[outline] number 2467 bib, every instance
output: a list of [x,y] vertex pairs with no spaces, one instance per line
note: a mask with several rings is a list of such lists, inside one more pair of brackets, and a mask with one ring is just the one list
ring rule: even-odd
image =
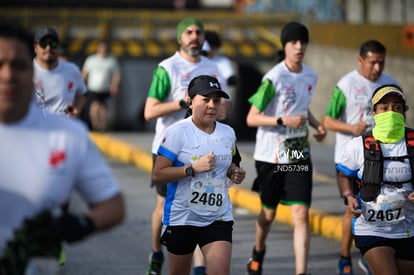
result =
[[387,195],[382,194],[378,195],[376,201],[368,203],[365,209],[365,216],[368,222],[372,222],[380,226],[395,224],[399,223],[405,219],[405,212],[403,207],[405,200],[403,193],[399,193],[395,192]]

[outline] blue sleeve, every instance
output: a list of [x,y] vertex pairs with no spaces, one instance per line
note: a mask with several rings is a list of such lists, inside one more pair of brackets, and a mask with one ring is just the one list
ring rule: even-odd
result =
[[342,173],[349,177],[353,177],[357,176],[358,170],[352,170],[343,165],[339,163],[339,164],[336,165],[337,170]]

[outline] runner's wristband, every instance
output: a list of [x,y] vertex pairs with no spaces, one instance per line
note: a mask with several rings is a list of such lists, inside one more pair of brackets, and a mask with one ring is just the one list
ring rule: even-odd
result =
[[283,118],[282,117],[278,117],[277,120],[277,125],[279,126],[283,126]]
[[183,109],[187,109],[188,107],[188,103],[183,99],[182,98],[179,102],[180,108]]
[[95,225],[93,221],[89,218],[83,215],[81,216],[76,216],[72,214],[66,213],[56,219],[56,229],[62,240],[69,242],[69,243],[81,240],[95,231]]
[[348,203],[348,197],[352,197],[353,195],[353,194],[349,192],[342,195],[342,196],[344,200],[344,204],[347,205]]

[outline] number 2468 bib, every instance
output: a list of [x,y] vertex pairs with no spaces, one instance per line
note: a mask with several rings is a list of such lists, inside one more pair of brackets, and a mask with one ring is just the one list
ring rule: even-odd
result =
[[225,190],[226,186],[224,180],[210,177],[203,176],[199,176],[192,179],[191,184],[191,196],[189,202],[190,208],[200,209],[212,211],[218,211],[223,204],[225,194]]

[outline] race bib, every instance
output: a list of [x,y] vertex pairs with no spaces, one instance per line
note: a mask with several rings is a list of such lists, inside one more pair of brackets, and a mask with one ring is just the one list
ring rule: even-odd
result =
[[220,179],[216,178],[206,175],[201,175],[193,178],[191,182],[191,194],[190,198],[189,203],[190,208],[201,209],[211,211],[218,211],[223,204],[224,200],[225,193],[225,189],[227,186],[226,179]]
[[294,128],[286,126],[286,137],[287,139],[303,137],[307,136],[308,130],[308,123],[305,123],[303,126],[298,128]]
[[367,203],[365,208],[364,215],[367,221],[374,223],[377,225],[382,226],[390,225],[399,223],[406,219],[404,210],[403,206],[405,202],[405,198],[403,193],[398,192],[394,192],[389,194],[384,194],[382,193],[378,195],[376,201],[371,202]]

